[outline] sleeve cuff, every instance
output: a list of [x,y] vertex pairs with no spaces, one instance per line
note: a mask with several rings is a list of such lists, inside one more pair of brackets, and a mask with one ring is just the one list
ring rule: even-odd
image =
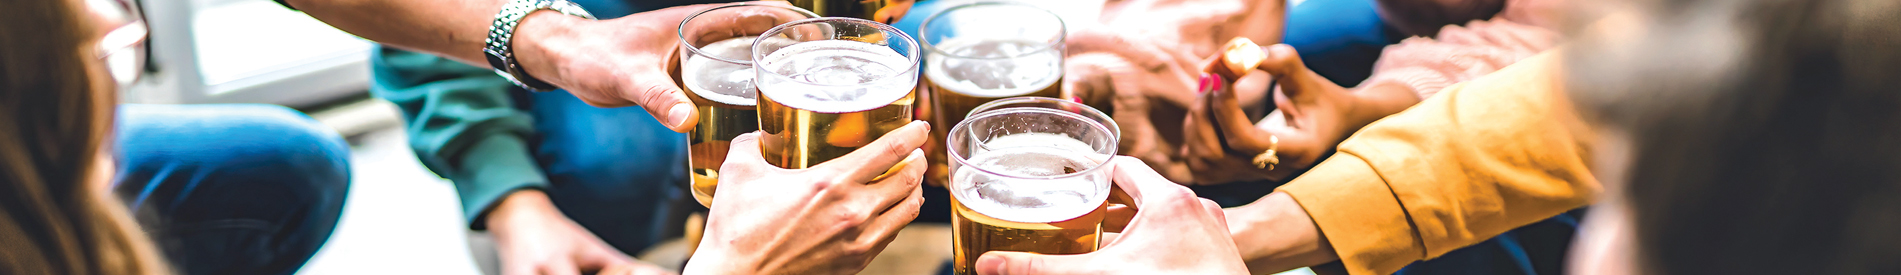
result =
[[464,152],[456,162],[458,174],[448,176],[455,184],[470,230],[485,230],[484,217],[488,210],[502,198],[516,190],[531,188],[539,189],[549,187],[549,182],[530,155],[524,141],[519,137],[512,135],[492,135],[482,139]]
[[1304,208],[1331,245],[1350,274],[1391,274],[1407,264],[1424,257],[1425,250],[1402,206],[1382,177],[1364,159],[1341,151],[1293,181],[1279,188]]

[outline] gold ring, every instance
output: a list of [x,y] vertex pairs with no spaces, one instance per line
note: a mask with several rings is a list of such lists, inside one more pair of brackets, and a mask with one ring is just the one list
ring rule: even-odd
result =
[[1275,165],[1279,164],[1279,159],[1276,152],[1278,145],[1278,137],[1270,135],[1270,148],[1264,152],[1254,157],[1252,161],[1257,168],[1262,169],[1273,170]]

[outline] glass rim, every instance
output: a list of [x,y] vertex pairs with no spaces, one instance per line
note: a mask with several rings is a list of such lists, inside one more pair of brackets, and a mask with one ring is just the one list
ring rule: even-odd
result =
[[[1064,179],[1083,176],[1112,165],[1112,160],[1118,156],[1120,138],[1118,129],[1113,129],[1114,125],[1112,120],[1108,124],[1086,117],[1082,114],[1052,108],[1040,107],[1008,107],[991,110],[968,117],[953,127],[948,133],[954,135],[967,129],[975,121],[996,116],[1027,113],[1041,113],[1057,115],[1088,122],[1095,128],[1110,133],[1115,137],[1114,144],[1110,144],[1104,154],[1108,156],[1099,163],[1089,168],[1077,172],[1050,176],[1031,176],[1008,173],[1002,173],[971,164],[958,150],[947,147],[946,151],[948,158],[957,163],[961,169],[973,169],[990,175],[1016,179],[1039,180],[1047,180]],[[1089,112],[1100,115],[1099,111],[1089,108]],[[957,172],[952,170],[953,178]],[[1100,153],[1105,150],[1096,150]],[[948,136],[946,142],[948,144]]]
[[1047,97],[1033,96],[1019,96],[1015,97],[997,99],[977,106],[972,108],[970,113],[965,114],[967,119],[981,112],[996,110],[1007,109],[1017,107],[1001,107],[999,106],[1011,104],[1044,103],[1071,107],[1075,107],[1080,111],[1086,111],[1091,115],[1103,117],[1104,119],[1097,124],[1101,124],[1111,132],[1119,142],[1121,133],[1119,127],[1112,117],[1091,106],[1073,101]]
[[[939,11],[931,15],[920,24],[918,31],[919,44],[923,46],[930,53],[939,54],[959,59],[988,60],[1012,59],[1036,54],[1040,54],[1057,49],[1066,43],[1067,26],[1060,16],[1049,10],[1018,2],[998,1],[982,1],[959,5]],[[926,40],[930,33],[930,26],[942,16],[961,9],[979,7],[982,6],[1013,6],[1042,12],[1055,19],[1057,27],[1057,35],[1053,40],[1043,44],[1039,49],[1005,57],[973,57],[947,53],[932,43]]]
[[[868,25],[890,35],[895,35],[898,40],[913,44],[908,49],[906,57],[908,62],[907,69],[883,76],[876,79],[854,84],[822,84],[793,78],[776,72],[766,71],[771,77],[780,78],[804,85],[823,87],[857,87],[875,83],[882,83],[897,77],[910,74],[919,71],[922,58],[915,39],[897,28],[880,22],[864,19],[844,17],[817,17],[793,21],[776,26],[763,33],[753,42],[752,59],[758,60],[763,58],[759,42],[763,41],[767,34],[777,34],[793,26],[824,22],[845,22]],[[868,44],[876,44],[867,42],[845,39],[830,39],[837,40],[855,41]],[[754,66],[754,71],[764,71],[760,66]]]
[[[728,63],[736,65],[745,65],[750,66],[753,62],[751,59],[743,61],[732,60],[722,57],[708,54],[704,52],[687,40],[684,31],[688,24],[701,15],[722,9],[751,6],[760,7],[771,7],[794,11],[808,17],[799,20],[815,18],[820,16],[806,9],[795,7],[774,5],[755,2],[743,2],[741,3],[731,3],[699,11],[684,18],[676,29],[676,36],[679,42],[683,47],[697,55],[709,57],[714,60]],[[685,57],[681,57],[683,62]],[[770,28],[767,33],[771,32]]]

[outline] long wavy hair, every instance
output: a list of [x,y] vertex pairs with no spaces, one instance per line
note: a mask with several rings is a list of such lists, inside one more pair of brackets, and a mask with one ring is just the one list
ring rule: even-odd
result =
[[85,6],[77,0],[9,0],[0,11],[0,274],[99,274],[104,275],[169,273],[147,237],[136,227],[122,204],[108,194],[109,162],[101,148],[111,130],[116,88],[93,49],[102,34]]

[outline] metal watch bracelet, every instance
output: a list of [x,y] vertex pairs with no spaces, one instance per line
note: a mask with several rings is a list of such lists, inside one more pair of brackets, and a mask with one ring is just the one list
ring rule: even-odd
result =
[[487,60],[497,74],[517,85],[531,91],[547,91],[557,89],[557,87],[528,75],[517,60],[513,51],[511,40],[520,21],[533,12],[541,10],[551,10],[568,15],[592,20],[594,17],[577,4],[563,0],[512,0],[498,12],[489,30],[484,49]]

